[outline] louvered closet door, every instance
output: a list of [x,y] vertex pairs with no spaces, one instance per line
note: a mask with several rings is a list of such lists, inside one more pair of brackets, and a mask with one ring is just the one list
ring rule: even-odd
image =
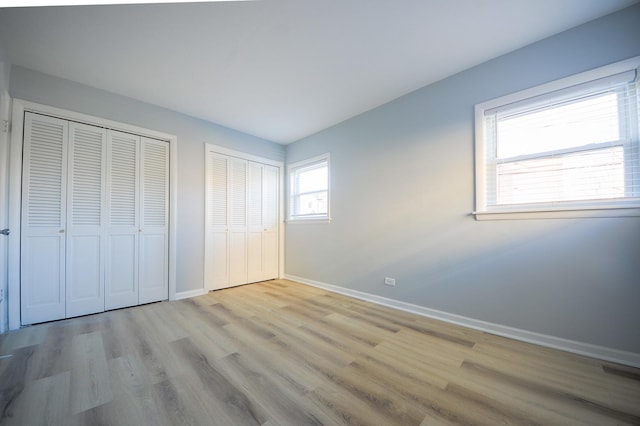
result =
[[248,275],[248,283],[277,278],[278,272],[278,168],[255,162],[249,162],[248,171],[248,246],[247,253]]
[[249,162],[248,167],[248,232],[247,239],[248,243],[247,254],[248,282],[253,282],[262,281],[264,274],[264,255],[263,257],[264,231],[264,169],[263,165],[253,162]]
[[264,165],[263,176],[263,224],[264,228],[262,249],[263,263],[263,274],[262,279],[265,280],[278,278],[279,274],[279,170],[277,167]]
[[102,128],[71,122],[69,125],[67,207],[66,284],[66,316],[71,317],[104,311],[104,271],[105,231],[103,215],[106,197],[104,192],[106,153],[106,131]]
[[114,309],[138,304],[138,283],[139,219],[140,214],[139,201],[139,187],[140,137],[126,133],[109,130],[107,148],[107,217],[106,282],[106,290],[105,305],[106,309]]
[[229,158],[209,151],[207,155],[206,186],[206,205],[205,250],[205,289],[212,290],[224,288],[229,285],[229,266],[228,262],[229,232],[229,214],[230,214],[228,197],[229,193]]
[[229,164],[230,168],[230,172],[229,176],[230,182],[229,188],[230,192],[229,245],[229,285],[232,286],[248,283],[247,266],[247,174],[248,161],[230,157]]
[[168,211],[169,189],[168,183],[169,167],[169,146],[167,142],[146,138],[141,138],[141,217],[140,240],[139,303],[146,303],[168,299]]
[[68,123],[62,120],[26,112],[24,130],[21,253],[21,323],[28,324],[65,318],[65,238],[67,155]]

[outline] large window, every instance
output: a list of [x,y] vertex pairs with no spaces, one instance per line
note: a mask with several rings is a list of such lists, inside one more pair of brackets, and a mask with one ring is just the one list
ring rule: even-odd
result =
[[288,165],[289,184],[289,215],[288,219],[291,221],[302,220],[329,220],[329,153],[324,155],[295,163]]
[[615,64],[484,103],[476,106],[476,216],[508,217],[518,213],[543,212],[562,212],[564,216],[575,214],[635,215],[640,213],[640,170],[638,72],[640,57]]

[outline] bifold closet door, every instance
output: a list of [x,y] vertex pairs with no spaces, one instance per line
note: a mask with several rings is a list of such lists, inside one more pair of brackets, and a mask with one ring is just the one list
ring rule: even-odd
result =
[[278,278],[279,266],[279,202],[280,196],[279,187],[280,177],[278,168],[273,166],[264,165],[264,177],[263,181],[264,195],[263,203],[264,207],[263,222],[264,229],[263,240],[263,280],[273,279]]
[[241,159],[208,152],[207,159],[205,253],[205,286],[209,291],[247,283],[247,170],[248,162]]
[[168,187],[169,153],[168,143],[121,132],[110,131],[108,141],[108,172],[107,185],[109,215],[106,282],[107,280],[106,309],[111,309],[168,299]]
[[168,295],[168,256],[169,146],[167,142],[33,113],[26,112],[24,128],[21,236],[21,321],[23,325],[77,316],[167,299]]
[[142,137],[141,142],[141,227],[139,231],[140,236],[139,285],[139,303],[148,303],[168,299],[168,210],[169,188],[168,181],[169,173],[169,144],[166,142]]
[[139,190],[140,136],[109,130],[107,148],[107,173],[108,215],[106,265],[106,292],[105,305],[106,309],[114,309],[138,304],[138,287],[139,219],[140,214],[139,199]]
[[229,285],[229,260],[228,255],[229,235],[228,231],[229,223],[229,158],[212,152],[207,152],[205,219],[206,219],[205,234],[205,289],[212,290],[224,288]]
[[247,254],[248,276],[248,283],[277,278],[278,274],[278,183],[279,176],[278,168],[260,163],[250,162],[248,170],[249,187],[248,202],[248,249]]
[[247,268],[247,176],[248,161],[231,157],[229,165],[230,210],[229,227],[229,285],[232,286],[244,284],[248,283]]
[[65,266],[66,240],[65,236],[66,216],[67,156],[68,122],[62,120],[26,112],[24,126],[22,204],[21,255],[21,320],[23,324],[28,324],[65,318]]
[[205,288],[209,291],[278,277],[279,229],[279,168],[269,165],[208,151],[207,155],[206,186],[205,267]]
[[106,151],[106,130],[98,127],[69,122],[67,208],[66,281],[66,316],[70,317],[105,311],[105,300],[104,254],[106,245],[104,223]]

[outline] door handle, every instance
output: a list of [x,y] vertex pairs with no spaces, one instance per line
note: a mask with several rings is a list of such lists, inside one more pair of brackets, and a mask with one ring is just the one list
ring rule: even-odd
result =
[[5,229],[0,230],[0,234],[3,235],[8,235],[6,236],[10,235],[10,229],[7,228]]

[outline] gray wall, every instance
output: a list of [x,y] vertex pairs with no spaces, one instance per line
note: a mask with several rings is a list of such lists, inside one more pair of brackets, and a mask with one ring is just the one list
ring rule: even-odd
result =
[[12,97],[49,105],[172,134],[177,135],[177,180],[178,184],[177,197],[177,292],[203,288],[204,242],[204,143],[210,143],[280,161],[284,161],[284,146],[250,136],[227,128],[128,98],[13,65],[11,72],[10,91]]
[[[474,208],[474,104],[526,88],[640,54],[640,4],[487,62],[432,85],[286,147],[288,163],[327,152],[331,152],[332,220],[331,224],[291,224],[286,227],[286,273],[498,324],[640,354],[640,218],[615,218],[497,221],[477,221],[469,214]],[[383,286],[384,275],[398,279],[396,287]]]

